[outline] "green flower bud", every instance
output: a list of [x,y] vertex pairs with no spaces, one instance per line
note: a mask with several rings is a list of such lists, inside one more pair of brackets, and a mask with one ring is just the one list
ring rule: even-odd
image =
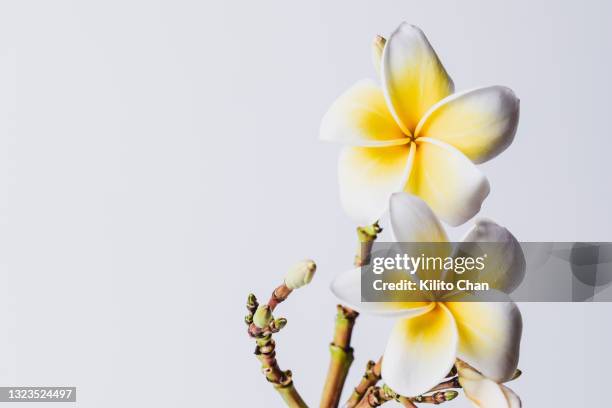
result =
[[448,390],[450,391],[445,391],[444,394],[445,401],[449,401],[455,399],[459,394],[458,392],[453,390]]
[[260,305],[257,309],[253,317],[253,322],[255,326],[261,329],[266,328],[273,318],[273,316],[268,305]]
[[512,377],[509,381],[515,380],[516,379],[522,375],[522,371],[520,369],[516,369]]
[[280,330],[285,327],[287,323],[287,319],[284,318],[274,319],[273,325],[276,331]]
[[248,295],[246,307],[247,307],[248,310],[254,310],[257,308],[258,304],[256,297],[253,293],[251,293]]

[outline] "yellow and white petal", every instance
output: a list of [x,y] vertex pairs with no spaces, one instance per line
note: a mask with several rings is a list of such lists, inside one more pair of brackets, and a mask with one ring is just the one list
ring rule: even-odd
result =
[[449,96],[432,107],[421,120],[415,132],[415,136],[434,138],[445,142],[457,148],[475,163],[482,163],[496,156],[506,149],[513,141],[518,124],[519,116],[519,100],[511,89],[499,85],[462,92]]
[[492,288],[506,293],[510,293],[519,286],[525,276],[526,262],[521,246],[512,233],[507,229],[490,220],[480,219],[466,235],[457,250],[464,254],[476,257],[486,255],[485,267],[481,272],[475,269],[462,275],[461,279],[467,279],[476,282],[486,282]]
[[356,268],[345,272],[341,273],[332,281],[330,289],[335,296],[343,303],[360,312],[389,317],[406,317],[417,316],[428,312],[435,307],[435,303],[429,302],[361,302],[361,268]]
[[504,382],[512,378],[516,370],[518,363],[522,330],[522,319],[519,309],[512,301],[506,302],[449,302],[445,304],[455,319],[459,335],[458,356],[470,365],[477,369],[485,376],[497,382]]
[[382,376],[390,388],[402,395],[411,396],[419,395],[427,391],[444,379],[454,364],[456,356],[458,338],[456,326],[452,315],[444,305],[437,303],[435,308],[429,312],[415,317],[399,320],[393,329],[384,353],[382,367]]
[[369,225],[376,221],[384,214],[388,207],[389,199],[392,193],[402,190],[410,174],[414,157],[415,148],[412,144],[389,147],[345,147],[341,153],[339,160],[339,173],[340,195],[343,206],[348,215],[360,225]]
[[339,142],[356,146],[388,146],[405,144],[409,142],[395,121],[388,109],[381,88],[372,80],[362,80],[351,87],[334,102],[322,119],[320,134],[322,140]]
[[427,204],[420,198],[414,195],[402,192],[392,194],[389,205],[390,211],[390,219],[395,238],[399,242],[448,242],[448,238],[446,233],[439,220]]
[[422,198],[442,220],[454,226],[462,224],[474,216],[480,210],[482,203],[489,193],[490,187],[487,179],[466,156],[453,147],[436,139],[424,138],[418,138],[417,146],[413,169],[405,190]]
[[403,22],[393,33],[388,40],[384,48],[381,71],[384,93],[393,115],[406,133],[413,133],[419,121],[429,108],[452,93],[454,89],[453,83],[423,32],[417,27]]

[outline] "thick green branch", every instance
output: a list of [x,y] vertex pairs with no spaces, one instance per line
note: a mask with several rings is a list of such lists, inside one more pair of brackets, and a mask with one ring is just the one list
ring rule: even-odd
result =
[[[354,358],[350,342],[354,325],[358,313],[347,306],[338,305],[338,310],[336,321],[333,341],[330,346],[331,358],[320,405],[321,408],[337,408],[347,375]],[[367,264],[369,260],[373,243],[382,230],[377,221],[375,224],[357,228],[357,233],[359,244],[354,262],[355,266],[361,266]]]
[[355,266],[359,267],[368,264],[370,260],[370,257],[373,244],[376,239],[378,234],[382,232],[382,228],[379,225],[377,221],[374,224],[363,227],[357,227],[358,247],[354,262]]
[[321,401],[320,408],[333,408],[337,407],[340,399],[342,390],[350,367],[354,359],[353,350],[350,344],[353,329],[358,312],[344,306],[338,305],[333,340],[330,346],[331,357]]

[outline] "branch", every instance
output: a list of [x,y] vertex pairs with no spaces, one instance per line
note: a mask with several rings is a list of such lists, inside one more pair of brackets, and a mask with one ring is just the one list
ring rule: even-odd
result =
[[259,305],[254,293],[248,296],[246,308],[249,312],[245,318],[249,336],[255,339],[256,345],[255,354],[261,364],[262,372],[267,380],[271,383],[283,399],[289,408],[308,408],[296,389],[293,382],[291,370],[281,370],[276,359],[275,344],[272,335],[282,329],[288,321],[283,318],[275,319],[272,313],[278,304],[286,300],[293,290],[309,283],[316,269],[314,262],[310,261],[304,261],[293,268],[285,278],[284,282],[274,290],[267,304]]
[[362,227],[357,227],[357,232],[359,244],[355,258],[354,262],[355,266],[359,267],[368,264],[370,260],[371,252],[373,244],[376,239],[378,235],[382,230],[377,221],[373,224],[368,226]]
[[[346,306],[338,305],[334,333],[334,337],[330,347],[331,358],[324,387],[320,404],[320,408],[337,408],[348,372],[354,359],[353,350],[350,343],[355,320],[359,313]],[[365,227],[358,227],[357,232],[359,243],[359,247],[354,262],[355,266],[361,266],[368,263],[370,256],[373,243],[377,236],[382,230],[377,222],[373,224]]]
[[[374,408],[379,406],[386,402],[393,400],[396,400],[395,395],[387,392],[387,389],[374,386],[370,386],[363,397],[360,401],[354,408]],[[403,405],[405,406],[413,408],[414,404],[410,405]]]
[[424,403],[439,404],[448,401],[452,400],[458,396],[458,392],[453,390],[449,391],[443,391],[437,392],[431,395],[424,395],[410,398],[411,401],[419,403]]
[[415,397],[410,397],[402,396],[396,393],[386,385],[381,386],[383,387],[372,386],[368,390],[357,406],[354,408],[373,408],[378,407],[386,402],[394,400],[401,404],[406,408],[416,408],[415,403],[425,403],[438,404],[455,399],[458,395],[458,391],[443,391],[437,392],[431,395],[423,395]]
[[342,390],[350,367],[354,359],[353,350],[350,344],[353,329],[358,312],[341,305],[337,305],[337,313],[335,323],[334,336],[330,348],[331,357],[326,380],[323,391],[320,408],[333,408],[337,407],[340,399]]
[[381,372],[382,358],[375,362],[370,360],[367,364],[365,373],[362,378],[360,382],[354,390],[351,396],[343,408],[354,408],[359,403],[370,387],[375,386],[381,378]]

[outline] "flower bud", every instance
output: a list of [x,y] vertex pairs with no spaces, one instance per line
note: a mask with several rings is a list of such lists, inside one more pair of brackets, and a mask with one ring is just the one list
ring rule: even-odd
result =
[[522,371],[520,369],[516,369],[513,375],[510,379],[509,381],[515,380],[516,379],[522,375]]
[[273,318],[273,316],[268,305],[260,305],[257,309],[253,317],[253,322],[255,326],[261,329],[266,328]]
[[251,325],[249,324],[253,323],[253,315],[251,314],[249,314],[245,316],[245,322],[247,325]]
[[316,270],[316,264],[311,260],[304,260],[293,266],[290,270],[285,277],[284,282],[286,286],[290,289],[297,289],[310,283],[313,277]]
[[449,390],[444,392],[444,401],[449,401],[455,399],[459,394],[458,392],[453,390]]
[[256,298],[254,294],[252,293],[251,293],[248,295],[246,307],[251,313],[255,311],[255,310],[258,306],[258,303]]
[[287,323],[287,320],[284,318],[278,318],[280,319],[276,319],[273,321],[273,325],[274,329],[278,331],[285,327]]
[[372,46],[372,58],[374,66],[377,72],[380,72],[380,68],[382,59],[383,50],[386,43],[386,39],[378,34],[374,40]]

